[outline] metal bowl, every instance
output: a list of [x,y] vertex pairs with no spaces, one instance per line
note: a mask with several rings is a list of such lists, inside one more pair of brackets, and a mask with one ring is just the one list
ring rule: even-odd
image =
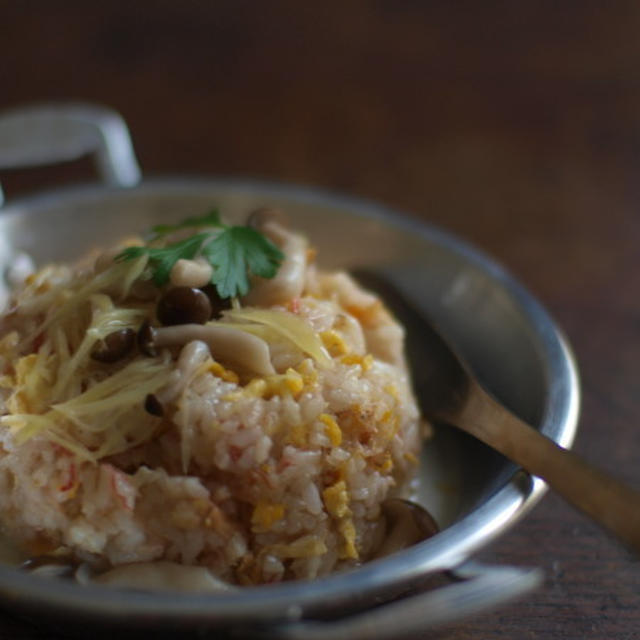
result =
[[[97,150],[106,184],[60,190],[12,202],[0,209],[0,264],[7,266],[18,252],[27,252],[38,263],[76,258],[89,249],[156,224],[198,214],[215,205],[231,220],[241,220],[253,207],[276,205],[287,212],[295,227],[306,231],[317,245],[322,266],[367,269],[383,274],[416,308],[432,317],[459,349],[489,389],[512,410],[562,446],[570,446],[575,434],[580,399],[576,367],[565,339],[541,305],[499,265],[464,242],[440,230],[411,220],[376,204],[311,189],[238,180],[171,178],[141,181],[124,125],[112,112],[78,105],[13,112],[0,119],[0,166],[35,164]],[[495,603],[533,586],[540,577],[534,572],[474,567],[467,562],[472,553],[505,531],[541,497],[546,485],[468,436],[441,425],[425,448],[421,465],[421,500],[443,527],[438,535],[406,550],[349,571],[313,581],[245,588],[220,595],[128,592],[96,586],[83,586],[35,577],[9,567],[0,567],[0,597],[14,608],[66,619],[166,629],[219,629],[272,634],[288,637],[339,637],[349,629],[349,637],[381,637],[394,627],[384,627],[402,611],[409,617],[404,630],[424,628]],[[451,570],[470,580],[435,591],[415,593],[435,573]],[[371,605],[391,601],[371,612]]]

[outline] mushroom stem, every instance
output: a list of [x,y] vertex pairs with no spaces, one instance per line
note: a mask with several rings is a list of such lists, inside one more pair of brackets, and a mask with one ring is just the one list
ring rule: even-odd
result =
[[307,241],[303,236],[290,232],[275,219],[268,218],[258,221],[259,229],[263,233],[283,251],[285,257],[275,277],[271,279],[254,278],[250,291],[244,298],[244,302],[249,305],[262,306],[268,306],[285,303],[301,295],[305,284],[305,274],[307,262]]
[[170,281],[173,286],[200,287],[207,285],[210,281],[213,270],[211,265],[202,258],[196,258],[195,260],[179,259],[174,265],[170,273]]
[[153,338],[153,347],[159,348],[170,346],[183,345],[196,340],[206,343],[213,357],[224,362],[236,365],[244,369],[263,375],[271,375],[276,373],[271,361],[269,348],[266,342],[260,338],[248,333],[228,327],[220,327],[213,325],[184,324],[175,326],[155,328]]

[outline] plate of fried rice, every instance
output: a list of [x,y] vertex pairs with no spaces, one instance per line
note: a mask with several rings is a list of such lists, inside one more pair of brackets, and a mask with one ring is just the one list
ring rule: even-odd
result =
[[[0,599],[19,612],[40,611],[45,617],[142,628],[255,632],[310,638],[350,632],[352,638],[389,636],[393,616],[408,615],[406,630],[424,629],[511,597],[538,583],[539,576],[521,571],[470,569],[469,556],[522,517],[544,492],[544,484],[469,437],[443,425],[430,425],[420,414],[420,398],[430,391],[421,384],[420,317],[402,317],[383,295],[364,286],[358,272],[380,273],[411,305],[443,327],[487,387],[515,412],[565,447],[571,444],[576,428],[579,397],[576,368],[565,339],[536,300],[494,261],[455,237],[374,204],[311,189],[244,181],[179,178],[140,181],[131,148],[121,144],[98,149],[110,184],[77,187],[14,201],[0,209],[0,254],[5,276],[0,334]],[[127,143],[126,128],[114,113],[93,107],[36,108],[0,118],[0,148],[5,128],[35,148],[55,142],[42,134],[52,122],[81,120]],[[432,529],[397,544],[392,505],[421,506],[433,516]],[[434,592],[417,592],[441,571],[456,571],[465,581]],[[39,139],[30,139],[26,124],[38,122]]]

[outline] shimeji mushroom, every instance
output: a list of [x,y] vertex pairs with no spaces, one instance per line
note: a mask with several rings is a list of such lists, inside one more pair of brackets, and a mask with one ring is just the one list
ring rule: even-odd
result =
[[228,327],[209,325],[186,324],[166,327],[154,328],[145,322],[138,334],[138,343],[142,352],[152,356],[157,354],[157,350],[164,347],[177,346],[182,346],[193,341],[202,341],[207,345],[212,356],[216,359],[262,375],[271,375],[276,373],[271,361],[268,344],[262,339],[246,332]]

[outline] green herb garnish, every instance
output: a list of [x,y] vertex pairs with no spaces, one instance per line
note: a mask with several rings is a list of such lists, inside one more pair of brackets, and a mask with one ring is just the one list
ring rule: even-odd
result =
[[202,216],[189,218],[176,225],[158,225],[152,229],[151,242],[179,230],[190,228],[200,229],[210,227],[216,231],[202,231],[185,239],[158,248],[149,246],[129,247],[120,252],[114,259],[119,262],[136,258],[148,254],[154,283],[160,287],[168,282],[171,270],[179,259],[193,259],[199,256],[203,257],[214,267],[211,281],[215,286],[221,299],[246,295],[249,289],[249,275],[252,274],[269,279],[275,276],[285,255],[269,240],[254,228],[240,225],[232,226],[223,224],[218,212],[214,210]]

